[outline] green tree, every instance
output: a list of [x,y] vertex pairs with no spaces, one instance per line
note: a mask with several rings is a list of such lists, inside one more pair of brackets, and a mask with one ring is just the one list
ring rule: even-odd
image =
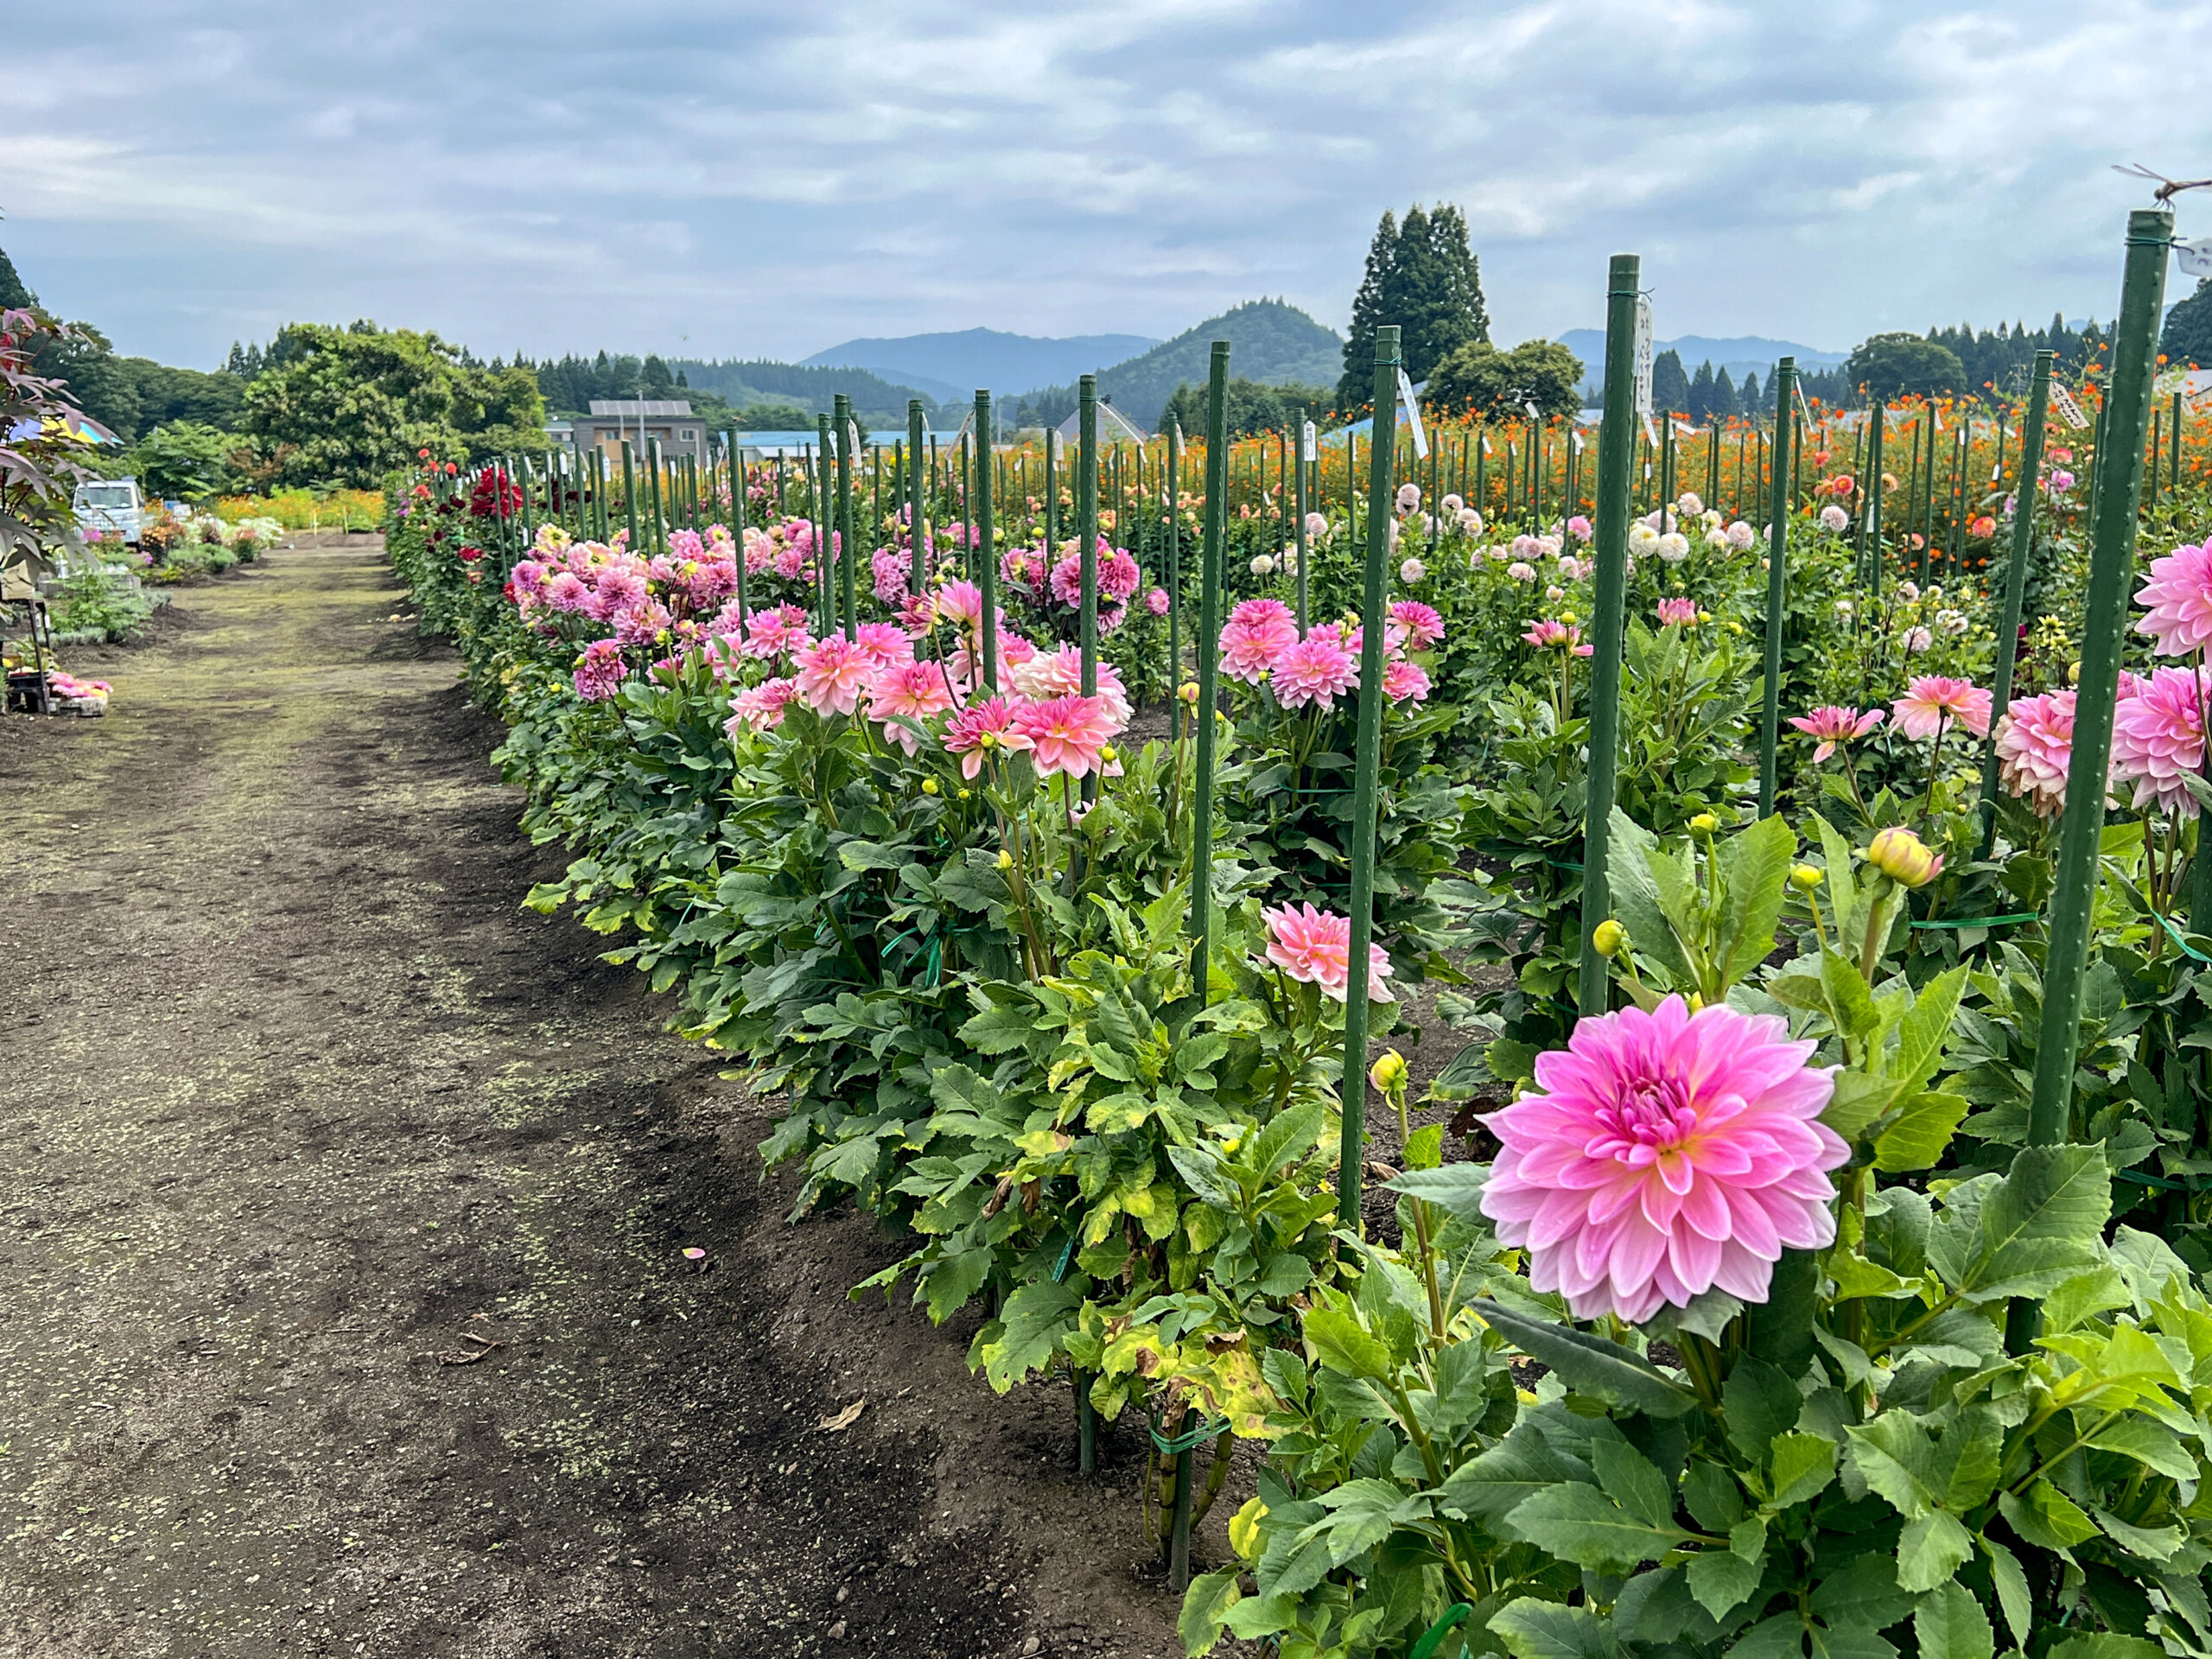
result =
[[[1232,377],[1226,385],[1225,410],[1229,435],[1233,438],[1284,430],[1294,418],[1276,389],[1241,377]],[[1172,394],[1162,414],[1159,429],[1165,431],[1171,421],[1179,423],[1186,439],[1202,436],[1206,430],[1208,391],[1205,385],[1185,382]]]
[[1464,216],[1456,207],[1442,206],[1431,213],[1415,204],[1401,224],[1386,210],[1370,246],[1363,283],[1356,296],[1337,399],[1341,409],[1357,409],[1371,402],[1376,329],[1393,323],[1401,328],[1401,349],[1407,372],[1416,382],[1429,378],[1438,364],[1465,343],[1489,340],[1486,311]]
[[1719,418],[1728,418],[1744,411],[1744,407],[1727,369],[1724,365],[1715,377],[1712,414]]
[[228,456],[241,445],[239,439],[213,426],[180,419],[157,427],[130,450],[124,459],[123,469],[139,478],[149,496],[195,501],[228,489],[234,480]]
[[2168,315],[2161,338],[2160,351],[2172,365],[2193,365],[2212,367],[2212,277],[2201,278],[2194,293],[2174,306]]
[[268,354],[269,368],[245,390],[245,424],[276,464],[278,480],[286,484],[374,486],[385,473],[408,463],[424,448],[441,459],[459,461],[545,447],[543,399],[529,369],[467,367],[464,353],[434,334],[357,323],[346,329],[296,323],[283,330]]
[[1434,408],[1450,412],[1468,411],[1491,418],[1525,415],[1525,405],[1533,402],[1546,417],[1571,415],[1581,406],[1580,386],[1584,365],[1573,352],[1555,340],[1531,340],[1505,353],[1486,341],[1469,341],[1455,350],[1429,377],[1425,400]]
[[1688,391],[1682,406],[1693,423],[1701,424],[1711,418],[1714,413],[1715,384],[1712,363],[1708,359],[1701,362],[1700,368],[1691,378]]
[[3,249],[0,251],[0,310],[34,308],[38,304],[35,296],[22,281]]
[[1895,332],[1873,335],[1854,348],[1845,366],[1846,380],[1853,388],[1864,388],[1870,396],[1887,399],[1907,394],[1934,395],[1960,392],[1965,386],[1965,370],[1956,353],[1938,343],[1909,333]]
[[1671,348],[1657,354],[1654,362],[1652,376],[1652,405],[1655,412],[1683,412],[1688,408],[1691,386],[1678,351]]

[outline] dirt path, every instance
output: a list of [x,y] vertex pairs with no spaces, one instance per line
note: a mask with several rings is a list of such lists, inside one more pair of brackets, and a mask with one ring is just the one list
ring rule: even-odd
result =
[[[1120,1436],[1097,1482],[1077,1481],[1065,1388],[994,1398],[962,1363],[969,1329],[932,1332],[915,1312],[842,1298],[893,1249],[851,1217],[786,1228],[784,1184],[758,1179],[763,1119],[699,1049],[674,1039],[634,972],[597,963],[594,935],[517,908],[558,859],[527,846],[484,758],[499,734],[460,692],[450,652],[417,641],[377,548],[354,543],[281,551],[256,569],[181,594],[152,647],[70,660],[117,685],[105,721],[0,720],[0,1653],[85,1659],[112,1655],[978,1656],[1173,1654],[1172,1603],[1138,1563],[1133,1442]],[[817,1427],[865,1399],[849,1427]]]

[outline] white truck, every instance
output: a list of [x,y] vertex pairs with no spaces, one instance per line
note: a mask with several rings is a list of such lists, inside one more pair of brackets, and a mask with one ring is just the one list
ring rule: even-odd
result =
[[126,478],[111,480],[88,480],[77,486],[72,506],[79,528],[89,538],[96,533],[104,540],[118,540],[135,548],[140,543],[146,516],[144,499],[137,479]]

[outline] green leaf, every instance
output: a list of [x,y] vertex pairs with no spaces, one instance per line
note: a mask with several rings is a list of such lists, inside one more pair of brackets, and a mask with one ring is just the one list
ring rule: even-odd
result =
[[1971,1103],[1961,1096],[1948,1093],[1925,1090],[1905,1096],[1895,1107],[1900,1116],[1875,1140],[1876,1167],[1885,1173],[1900,1173],[1932,1167],[1940,1160],[1959,1125],[1971,1109]]
[[1674,1526],[1656,1527],[1633,1515],[1591,1484],[1572,1484],[1534,1495],[1519,1504],[1508,1516],[1506,1524],[1517,1535],[1558,1557],[1580,1566],[1605,1571],[1626,1572],[1645,1561],[1656,1560],[1678,1545],[1686,1535]]
[[907,861],[906,855],[899,850],[863,841],[849,841],[838,849],[839,860],[846,869],[853,872],[899,868]]
[[2075,1636],[2057,1643],[2050,1649],[2047,1659],[2164,1659],[2164,1649],[2157,1643],[2141,1637],[2107,1632]]
[[1700,1526],[1709,1531],[1723,1531],[1732,1527],[1744,1516],[1745,1505],[1742,1493],[1735,1477],[1718,1465],[1698,1458],[1688,1464],[1681,1480],[1683,1503]]
[[1983,1503],[1997,1486],[2005,1430],[1996,1413],[1988,1405],[1978,1404],[1961,1408],[1945,1426],[1934,1449],[1928,1483],[1937,1501],[1955,1512],[1962,1513]]
[[1414,1129],[1404,1143],[1403,1161],[1408,1168],[1417,1170],[1433,1170],[1441,1165],[1441,1145],[1445,1125],[1433,1123]]
[[[1667,859],[1656,837],[1615,806],[1610,820],[1609,895],[1614,916],[1627,931],[1634,955],[1661,966],[1675,982],[1688,983],[1695,976],[1654,875],[1654,861]],[[1691,931],[1695,931],[1694,918],[1683,918]]]
[[1980,1230],[1984,1255],[1974,1277],[1977,1286],[1988,1286],[2085,1262],[2094,1250],[2111,1210],[2110,1172],[2101,1144],[2065,1144],[2021,1148],[2005,1179],[1988,1192],[1980,1207]]
[[1352,1313],[1334,1307],[1317,1307],[1306,1313],[1304,1320],[1305,1336],[1321,1363],[1340,1372],[1372,1380],[1387,1378],[1393,1370],[1390,1351],[1384,1343],[1364,1329]]
[[1815,1434],[1795,1432],[1777,1436],[1772,1444],[1771,1508],[1778,1510],[1810,1499],[1824,1490],[1834,1478],[1838,1448],[1834,1443]]
[[2008,1547],[1985,1535],[1978,1541],[1988,1560],[1998,1600],[2018,1646],[2024,1649],[2032,1627],[2032,1597],[2019,1561]]
[[1349,1480],[1321,1495],[1318,1500],[1329,1512],[1325,1518],[1306,1528],[1300,1539],[1325,1538],[1332,1566],[1339,1566],[1382,1543],[1402,1524],[1429,1517],[1427,1496],[1412,1492],[1391,1481],[1374,1477]]
[[1540,1491],[1553,1490],[1569,1481],[1589,1482],[1589,1472],[1560,1455],[1535,1425],[1524,1422],[1516,1425],[1503,1440],[1454,1470],[1440,1489],[1440,1504],[1449,1513],[1463,1515],[1502,1537],[1514,1536],[1504,1526],[1505,1517],[1521,1503]]
[[1748,1598],[1758,1585],[1764,1571],[1764,1554],[1748,1562],[1732,1552],[1707,1548],[1688,1561],[1685,1575],[1693,1596],[1717,1619],[1724,1616]]
[[1656,1529],[1673,1527],[1674,1495],[1666,1478],[1651,1462],[1621,1439],[1600,1439],[1592,1447],[1592,1464],[1600,1489]]
[[995,1392],[1004,1394],[1032,1373],[1050,1365],[1062,1335],[1070,1329],[1083,1297],[1071,1285],[1047,1280],[1025,1283],[1007,1298],[1000,1319],[979,1333],[976,1347],[988,1381]]
[[[1832,1629],[1853,1624],[1871,1631],[1885,1629],[1908,1615],[1917,1599],[1899,1587],[1894,1559],[1884,1550],[1868,1550],[1840,1566],[1825,1569],[1811,1596],[1812,1611]],[[1832,1533],[1840,1546],[1844,1541]]]
[[1880,1019],[1866,982],[1857,967],[1830,947],[1822,946],[1821,973],[1833,1014],[1844,1035],[1855,1043],[1863,1043],[1880,1030]]
[[1386,1190],[1416,1198],[1441,1208],[1465,1224],[1478,1227],[1487,1224],[1479,1207],[1479,1198],[1488,1176],[1488,1166],[1459,1161],[1429,1169],[1409,1169],[1379,1185]]
[[1938,1067],[1970,969],[1963,963],[1942,973],[1925,985],[1901,1022],[1898,1045],[1888,1067],[1889,1074],[1904,1081],[1909,1089],[1924,1084]]
[[2045,1479],[2037,1479],[2024,1496],[2007,1491],[1999,1496],[1999,1509],[2010,1526],[2028,1543],[2062,1552],[2099,1535],[2097,1527],[2078,1506]]
[[2127,1456],[2177,1481],[2199,1479],[2198,1463],[2171,1431],[2137,1415],[2121,1417],[2097,1430],[2086,1442],[2088,1446]]
[[1621,1649],[1611,1620],[1589,1608],[1522,1597],[1490,1615],[1489,1630],[1498,1637],[1513,1659],[1620,1659]]
[[1776,928],[1787,893],[1787,880],[1796,849],[1796,836],[1777,813],[1749,826],[1719,846],[1717,859],[1724,894],[1716,940],[1716,952],[1725,984],[1732,985],[1745,976],[1774,950]]
[[1900,1538],[1897,1558],[1897,1584],[1906,1592],[1927,1592],[1948,1580],[1973,1551],[1974,1539],[1959,1520],[1945,1510],[1934,1510],[1907,1522]]
[[1695,1393],[1670,1381],[1642,1357],[1605,1338],[1525,1317],[1494,1303],[1484,1303],[1479,1310],[1484,1320],[1510,1344],[1556,1372],[1570,1388],[1613,1405],[1662,1418],[1680,1416],[1697,1408]]
[[1802,1659],[1806,1627],[1799,1613],[1790,1611],[1777,1614],[1760,1621],[1738,1638],[1730,1651],[1730,1659]]
[[991,1249],[985,1249],[963,1251],[944,1257],[932,1267],[922,1284],[931,1322],[939,1325],[966,1304],[988,1280],[996,1256]]
[[1241,1563],[1218,1571],[1204,1574],[1191,1581],[1177,1619],[1177,1633],[1192,1659],[1210,1651],[1219,1641],[1227,1613],[1243,1597],[1238,1581],[1243,1570]]
[[1868,1486],[1909,1519],[1927,1515],[1932,1499],[1927,1483],[1933,1471],[1934,1450],[1923,1428],[1906,1413],[1893,1411],[1879,1414],[1866,1425],[1847,1427],[1847,1446],[1854,1465]]
[[2186,1541],[2186,1533],[2177,1525],[2148,1529],[2134,1526],[2099,1509],[2094,1512],[2096,1520],[2110,1537],[2136,1555],[2160,1563],[2169,1560]]
[[2042,1331],[2047,1336],[2064,1333],[2098,1313],[2132,1306],[2133,1299],[2121,1274],[2108,1263],[2099,1263],[2095,1268],[2060,1282],[2042,1302]]
[[1271,1175],[1312,1151],[1325,1112],[1325,1103],[1316,1098],[1292,1107],[1277,1115],[1260,1131],[1253,1150],[1253,1161],[1264,1175]]
[[1756,1462],[1764,1459],[1775,1437],[1791,1429],[1802,1408],[1802,1398],[1795,1383],[1780,1369],[1754,1356],[1747,1355],[1738,1360],[1723,1386],[1724,1421],[1728,1439],[1745,1457]]
[[1914,1611],[1913,1623],[1922,1659],[1993,1659],[1995,1642],[1991,1623],[1976,1598],[1962,1585],[1952,1580],[1939,1586],[1924,1597]]
[[1900,1080],[1873,1077],[1865,1073],[1847,1071],[1836,1074],[1832,1098],[1819,1117],[1821,1122],[1847,1141],[1855,1142],[1873,1122],[1889,1110],[1904,1086]]

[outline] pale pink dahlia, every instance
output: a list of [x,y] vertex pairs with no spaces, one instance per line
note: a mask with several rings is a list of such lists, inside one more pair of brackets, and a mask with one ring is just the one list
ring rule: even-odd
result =
[[781,723],[786,707],[797,694],[796,682],[790,677],[778,677],[738,693],[733,702],[733,713],[724,728],[734,739],[741,726],[759,730],[772,730]]
[[[1266,956],[1294,980],[1317,984],[1324,993],[1339,1002],[1348,1001],[1351,919],[1303,904],[1262,910],[1270,933]],[[1384,982],[1392,970],[1389,957],[1380,946],[1370,944],[1369,1001],[1394,1001],[1395,997]]]
[[1401,601],[1389,605],[1387,614],[1390,623],[1403,631],[1406,647],[1414,651],[1427,650],[1441,640],[1445,630],[1440,614],[1432,607],[1420,601]]
[[1659,600],[1656,607],[1656,617],[1662,627],[1688,626],[1694,624],[1697,613],[1696,602],[1686,597],[1669,597]]
[[1305,639],[1283,650],[1275,658],[1272,685],[1278,702],[1287,710],[1311,702],[1322,710],[1331,707],[1335,698],[1357,685],[1359,673],[1355,660],[1340,645],[1316,632]]
[[874,665],[861,647],[835,634],[797,655],[798,696],[817,714],[835,713],[849,715],[855,712],[861,691]]
[[1681,1307],[1714,1287],[1751,1303],[1767,1300],[1772,1267],[1783,1248],[1822,1249],[1835,1238],[1829,1171],[1849,1160],[1848,1145],[1816,1120],[1834,1093],[1835,1068],[1808,1065],[1815,1043],[1788,1040],[1785,1020],[1715,1004],[1693,1014],[1677,995],[1649,1014],[1633,1007],[1579,1021],[1566,1049],[1539,1055],[1535,1066],[1538,1090],[1484,1118],[1502,1145],[1480,1202],[1505,1243],[1531,1250],[1530,1282],[1536,1290],[1564,1292],[1577,1319],[1611,1313],[1634,1324],[1649,1319],[1663,1303]]
[[2200,545],[2183,545],[2171,554],[2152,561],[2147,579],[2136,595],[2136,602],[2146,607],[2147,614],[2137,621],[2134,631],[2154,638],[2159,655],[2184,656],[2212,642],[2212,540]]
[[1277,600],[1251,600],[1236,606],[1220,633],[1221,671],[1230,677],[1253,684],[1272,670],[1281,654],[1299,643],[1297,623],[1288,607]]
[[2001,780],[2007,791],[2027,801],[2037,816],[2055,817],[2064,807],[2074,729],[2076,693],[2069,689],[2012,700],[1996,728],[1995,747]]
[[1002,697],[988,696],[968,703],[949,723],[943,740],[946,751],[960,755],[963,776],[971,781],[978,776],[988,749],[1027,750],[1031,740],[1014,728],[1014,707]]
[[1383,687],[1387,697],[1393,703],[1426,701],[1431,688],[1429,676],[1419,664],[1408,660],[1401,660],[1388,664],[1383,677]]
[[860,625],[855,631],[855,645],[874,668],[884,668],[913,661],[914,656],[912,641],[905,630],[896,623],[871,622]]
[[2200,688],[2196,676],[2189,670],[2161,668],[2137,683],[2133,696],[2123,696],[2114,709],[2112,753],[2114,777],[2133,785],[2133,804],[2140,809],[2153,801],[2187,817],[2197,817],[2197,804],[2182,779],[2185,772],[2202,772],[2204,755],[2203,700],[2212,696],[2212,676]]
[[574,686],[578,698],[587,701],[604,701],[616,696],[627,677],[628,668],[619,643],[612,639],[602,639],[588,644],[575,666]]
[[912,731],[899,720],[925,721],[954,707],[955,701],[943,665],[938,662],[906,660],[877,668],[866,684],[870,718],[882,724],[887,740],[897,741],[911,757],[918,752],[918,743]]
[[1578,626],[1548,619],[1530,622],[1529,632],[1520,636],[1525,642],[1539,649],[1563,649],[1580,657],[1593,655],[1593,646],[1584,642]]
[[1154,588],[1146,594],[1145,601],[1147,611],[1154,616],[1165,616],[1170,608],[1169,596],[1164,589]]
[[1870,709],[1862,715],[1857,709],[1845,706],[1827,705],[1813,708],[1806,716],[1790,718],[1789,724],[1798,731],[1819,740],[1813,759],[1816,764],[1827,759],[1835,750],[1870,733],[1886,718],[1885,712],[1878,709]]
[[1014,730],[1026,740],[1041,778],[1062,772],[1075,778],[1104,771],[1102,751],[1119,728],[1103,697],[1073,695],[1023,705],[1014,715]]
[[1961,725],[1978,738],[1987,734],[1992,710],[1992,693],[1962,679],[1940,676],[1921,676],[1910,681],[1906,695],[1893,700],[1896,725],[1907,737],[1916,740],[1936,735],[1939,731]]

